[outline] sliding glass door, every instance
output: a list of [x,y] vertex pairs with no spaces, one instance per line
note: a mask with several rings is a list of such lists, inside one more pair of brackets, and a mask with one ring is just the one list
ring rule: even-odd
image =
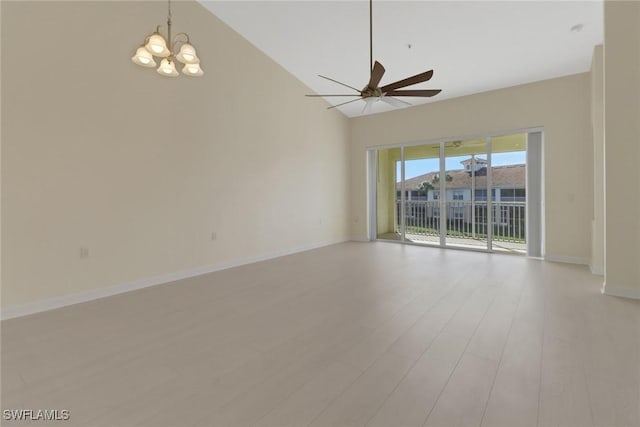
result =
[[376,238],[383,240],[398,240],[416,244],[520,253],[526,253],[527,208],[526,185],[527,133],[512,135],[461,140],[452,140],[420,145],[410,145],[376,150],[376,203],[375,207],[376,229]]

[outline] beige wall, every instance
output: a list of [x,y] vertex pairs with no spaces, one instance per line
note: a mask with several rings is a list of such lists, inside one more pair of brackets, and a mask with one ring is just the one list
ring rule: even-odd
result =
[[[304,98],[309,89],[194,2],[173,2],[174,30],[188,32],[198,50],[206,73],[204,77],[167,79],[133,64],[129,59],[142,39],[166,18],[166,2],[10,2],[2,1],[2,265],[2,307],[117,285],[140,279],[348,239],[348,120],[337,111],[326,111],[324,101]],[[89,258],[79,259],[80,247],[89,247]]]
[[640,298],[640,116],[640,1],[605,1],[604,83],[605,139],[604,143],[605,157],[605,208],[606,244],[605,293]]
[[590,75],[587,73],[468,96],[382,114],[357,118],[350,121],[351,143],[351,205],[353,238],[365,240],[367,231],[362,218],[366,218],[365,170],[366,160],[366,149],[377,145],[428,140],[440,138],[484,134],[544,126],[544,137],[546,213],[546,255],[560,259],[588,263],[591,257],[591,213],[593,209],[593,183],[591,178],[593,168],[590,114]]
[[603,46],[599,45],[594,48],[591,70],[591,117],[593,144],[593,185],[594,197],[592,225],[591,269],[594,274],[603,275],[605,263],[604,252],[604,136],[603,73]]

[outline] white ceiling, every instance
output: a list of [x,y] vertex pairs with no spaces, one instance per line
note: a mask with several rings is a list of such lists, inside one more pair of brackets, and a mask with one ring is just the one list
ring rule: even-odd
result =
[[[380,86],[434,68],[434,78],[410,89],[443,89],[440,94],[432,98],[401,98],[414,104],[437,101],[582,72],[589,71],[593,47],[603,41],[603,1],[374,1],[374,59],[380,61],[387,70]],[[330,94],[353,93],[349,89],[317,77],[322,74],[358,88],[365,87],[369,77],[369,10],[367,1],[223,1],[200,0],[204,6],[317,93]],[[348,116],[361,116],[365,102],[360,101],[338,108]],[[376,102],[371,113],[383,112],[394,108],[384,103]],[[333,105],[354,98],[325,98]],[[582,31],[571,31],[574,25],[582,25]]]

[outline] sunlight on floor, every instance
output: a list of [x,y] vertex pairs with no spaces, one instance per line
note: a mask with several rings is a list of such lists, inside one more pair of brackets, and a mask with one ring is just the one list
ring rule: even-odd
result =
[[[486,241],[467,238],[463,238],[447,237],[446,245],[450,247],[466,249],[486,249]],[[503,253],[511,253],[521,255],[526,255],[526,243],[494,241],[492,243],[492,251]],[[438,236],[431,236],[419,235],[407,233],[405,236],[407,242],[432,246],[440,246],[440,241]],[[400,233],[386,233],[378,236],[378,240],[387,240],[400,241],[401,237]]]

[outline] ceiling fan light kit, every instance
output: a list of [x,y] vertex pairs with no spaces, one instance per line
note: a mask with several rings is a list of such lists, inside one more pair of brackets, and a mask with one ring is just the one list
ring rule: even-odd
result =
[[373,21],[372,0],[369,0],[370,46],[370,79],[368,83],[362,90],[325,76],[319,75],[320,77],[356,91],[357,94],[320,94],[305,95],[309,97],[357,97],[355,99],[327,107],[331,109],[361,100],[365,100],[365,105],[363,110],[363,114],[370,112],[374,103],[378,101],[382,101],[394,107],[404,107],[412,104],[396,97],[431,97],[436,95],[442,91],[439,89],[421,90],[397,90],[430,80],[433,75],[433,69],[380,87],[378,86],[385,72],[385,68],[377,61],[373,62]]
[[[176,68],[175,59],[183,64],[182,73],[187,76],[196,77],[202,76],[204,72],[200,65],[200,60],[197,55],[196,51],[190,41],[188,34],[184,33],[178,33],[172,40],[172,31],[171,0],[168,0],[168,5],[167,28],[168,33],[166,39],[160,32],[160,26],[157,27],[155,32],[146,37],[144,42],[136,51],[134,55],[131,59],[135,64],[147,68],[154,68],[158,65],[153,57],[161,58],[160,65],[157,69],[157,73],[166,77],[178,77],[179,73]],[[180,48],[176,55],[176,51],[179,46]],[[166,44],[169,39],[170,45]]]

